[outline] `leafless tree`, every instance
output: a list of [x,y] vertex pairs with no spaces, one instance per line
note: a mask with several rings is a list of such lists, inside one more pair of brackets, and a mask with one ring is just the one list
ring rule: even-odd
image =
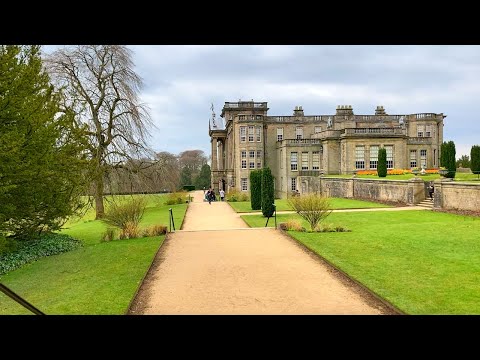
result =
[[178,157],[179,164],[181,169],[187,166],[191,172],[193,179],[198,175],[203,165],[208,162],[208,158],[202,150],[187,150],[180,153]]
[[85,135],[88,139],[96,210],[96,218],[102,218],[104,214],[104,186],[105,174],[109,168],[122,168],[128,159],[138,159],[151,154],[146,143],[149,128],[152,124],[148,109],[145,104],[140,103],[138,95],[143,84],[141,78],[135,73],[132,58],[132,52],[126,46],[112,45],[79,45],[61,48],[47,57],[45,62],[52,78],[58,87],[63,88],[65,95],[65,106],[75,109],[77,126],[84,131]]
[[311,231],[314,231],[318,224],[330,215],[332,211],[330,203],[330,198],[321,196],[317,194],[312,193],[299,196],[290,197],[288,201],[291,206],[295,211],[299,215],[307,221],[310,225]]

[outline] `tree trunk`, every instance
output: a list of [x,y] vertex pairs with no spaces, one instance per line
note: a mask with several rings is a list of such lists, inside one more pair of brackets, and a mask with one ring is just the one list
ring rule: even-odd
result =
[[104,214],[104,209],[103,194],[104,190],[103,175],[100,175],[95,182],[95,194],[96,216],[95,220],[101,219],[104,217],[105,213]]

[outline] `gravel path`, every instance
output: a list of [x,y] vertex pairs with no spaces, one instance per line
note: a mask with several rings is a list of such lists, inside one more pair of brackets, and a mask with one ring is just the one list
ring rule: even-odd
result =
[[217,202],[210,204],[203,202],[203,191],[195,192],[193,203],[189,205],[183,229],[170,235],[158,254],[151,272],[147,276],[131,309],[130,314],[382,314],[391,313],[385,306],[362,289],[333,270],[290,238],[271,228],[250,229],[227,203]]

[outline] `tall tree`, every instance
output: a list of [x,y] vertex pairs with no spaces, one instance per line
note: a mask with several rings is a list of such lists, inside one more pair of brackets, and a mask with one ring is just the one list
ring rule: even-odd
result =
[[470,157],[467,155],[463,155],[456,161],[456,165],[457,169],[459,167],[466,168],[470,168],[471,164],[470,161]]
[[58,229],[66,218],[82,208],[81,196],[85,190],[85,169],[86,161],[84,153],[85,148],[74,122],[73,112],[61,107],[60,94],[55,92],[47,74],[43,69],[39,46],[11,46],[0,46],[0,235],[11,235],[21,238],[27,238],[41,231]]
[[473,145],[471,148],[470,156],[471,160],[471,171],[475,174],[480,174],[480,146],[478,145]]
[[441,157],[440,162],[441,166],[447,168],[448,172],[446,176],[448,178],[454,178],[456,171],[456,152],[455,145],[453,141],[449,141],[447,142],[443,142],[441,146]]
[[379,148],[378,152],[378,156],[377,173],[379,177],[386,177],[387,175],[387,158],[386,149],[384,148]]
[[274,212],[274,178],[269,167],[265,167],[262,171],[262,185],[261,189],[262,199],[262,212],[265,217],[271,217]]
[[188,185],[192,185],[192,176],[190,168],[188,166],[184,166],[182,170],[180,176],[180,185],[183,186]]
[[211,185],[211,169],[209,165],[208,164],[204,164],[201,169],[201,170],[199,174],[195,179],[194,184],[196,188],[197,189],[201,189],[205,188],[208,189]]
[[201,170],[202,166],[208,162],[208,158],[202,150],[187,150],[182,152],[178,155],[178,159],[181,170],[182,169],[187,166],[190,170],[192,177],[195,178],[197,177]]
[[254,170],[250,171],[250,192],[251,206],[252,210],[260,210],[262,205],[262,169],[257,169],[259,170]]
[[94,184],[94,191],[97,219],[104,217],[104,186],[105,174],[109,167],[123,167],[126,160],[132,158],[139,158],[149,152],[146,140],[148,133],[148,127],[152,125],[147,107],[139,101],[138,94],[143,84],[139,75],[135,73],[132,58],[132,52],[126,46],[112,45],[80,45],[61,48],[47,57],[46,61],[52,77],[60,88],[65,88],[65,105],[74,109],[76,113],[75,121],[78,127],[84,130],[84,134],[88,139],[89,156],[93,165],[91,174]]

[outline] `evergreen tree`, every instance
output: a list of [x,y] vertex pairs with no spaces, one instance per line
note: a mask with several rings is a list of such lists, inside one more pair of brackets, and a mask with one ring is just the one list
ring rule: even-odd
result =
[[196,178],[194,183],[197,190],[198,189],[209,188],[211,185],[211,169],[209,165],[208,164],[204,164],[201,169],[200,173],[199,174]]
[[82,154],[85,148],[79,135],[79,129],[74,126],[73,112],[61,106],[60,94],[55,92],[48,76],[43,69],[39,46],[10,46],[0,46],[0,235],[13,236],[17,238],[28,238],[45,230],[57,230],[67,217],[75,213],[82,207],[81,196],[85,190],[86,159]]
[[189,167],[188,166],[184,166],[182,169],[180,176],[180,183],[181,187],[185,186],[186,185],[192,185],[192,180],[191,171]]
[[387,175],[387,158],[386,149],[384,148],[380,148],[378,152],[378,156],[377,173],[379,177],[386,177]]
[[440,163],[441,161],[441,166],[446,168],[448,171],[446,177],[454,179],[456,170],[456,152],[455,145],[453,141],[445,142],[441,145],[441,156]]
[[260,210],[262,207],[262,169],[257,169],[259,170],[254,170],[250,172],[250,190],[251,206],[252,210]]
[[266,167],[267,168],[263,168],[262,175],[262,184],[261,188],[262,202],[262,212],[265,217],[271,217],[274,212],[274,178],[272,175],[270,168]]
[[480,174],[480,146],[478,145],[473,145],[471,148],[470,156],[471,162],[471,171],[475,174]]

